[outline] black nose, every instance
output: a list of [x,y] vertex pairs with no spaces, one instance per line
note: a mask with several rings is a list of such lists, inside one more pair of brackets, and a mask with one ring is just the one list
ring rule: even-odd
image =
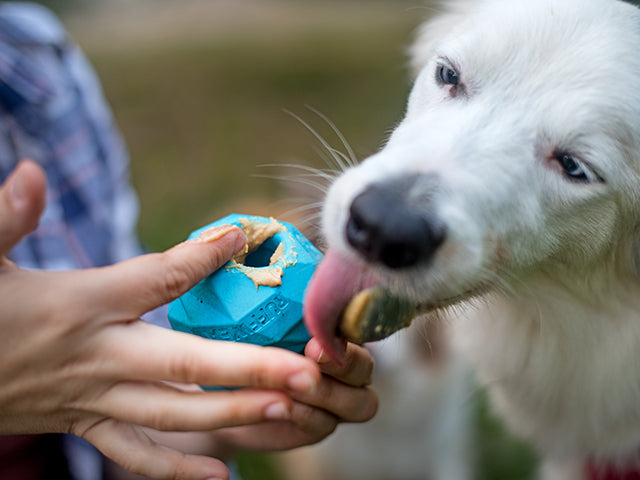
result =
[[402,178],[371,185],[354,199],[350,208],[350,216],[346,228],[346,237],[351,246],[370,262],[377,262],[394,269],[414,266],[429,259],[445,239],[445,226],[433,215],[428,213],[430,205],[429,195],[422,195],[423,202],[409,200],[409,193],[412,188],[419,188],[415,178]]

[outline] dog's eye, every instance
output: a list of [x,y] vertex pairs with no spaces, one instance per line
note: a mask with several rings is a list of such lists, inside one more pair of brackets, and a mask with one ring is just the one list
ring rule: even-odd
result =
[[459,83],[459,76],[457,72],[453,69],[445,65],[439,65],[437,69],[436,76],[437,81],[442,84],[446,85],[450,85],[457,86]]
[[558,154],[557,159],[566,174],[573,179],[583,182],[586,182],[590,180],[589,176],[586,169],[577,161],[569,154]]
[[570,153],[560,150],[556,150],[551,158],[557,170],[561,169],[566,179],[580,183],[606,183],[605,179],[595,166],[586,160],[582,159],[578,159]]

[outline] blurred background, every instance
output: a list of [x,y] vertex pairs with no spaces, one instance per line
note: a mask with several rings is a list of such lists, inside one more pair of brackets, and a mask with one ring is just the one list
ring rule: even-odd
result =
[[[418,24],[435,10],[418,0],[53,0],[42,3],[54,9],[94,64],[130,150],[133,181],[141,200],[140,236],[151,250],[162,250],[184,239],[191,230],[231,212],[275,216],[295,223],[311,235],[317,222],[313,208],[323,192],[315,186],[320,176],[309,177],[304,170],[287,165],[300,165],[325,170],[336,166],[327,164],[326,151],[302,123],[306,123],[336,149],[346,150],[324,116],[336,125],[360,160],[380,148],[392,127],[401,119],[410,86],[404,53]],[[509,437],[489,411],[482,392],[472,387],[464,401],[471,414],[474,479],[532,479],[536,459],[526,446]],[[287,476],[277,455],[243,454],[238,461],[245,480],[284,480]],[[421,411],[407,411],[407,415],[420,416]],[[373,451],[374,456],[384,457],[385,451]],[[403,442],[402,437],[393,437],[388,442]]]
[[161,249],[180,241],[192,229],[238,205],[254,204],[266,211],[276,207],[278,212],[288,209],[278,202],[282,189],[314,193],[296,184],[257,177],[284,173],[266,165],[292,163],[328,168],[314,149],[316,145],[299,121],[287,112],[299,116],[333,144],[337,141],[325,122],[306,107],[315,108],[332,120],[348,139],[359,158],[375,151],[403,112],[408,87],[403,53],[415,25],[424,14],[412,1],[213,0],[53,1],[71,33],[93,61],[131,152],[133,177],[143,205],[139,233],[152,249]]

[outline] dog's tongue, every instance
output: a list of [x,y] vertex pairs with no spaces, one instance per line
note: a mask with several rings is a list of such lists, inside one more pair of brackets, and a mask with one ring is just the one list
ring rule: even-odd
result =
[[310,334],[318,340],[327,354],[336,361],[341,362],[344,358],[346,342],[338,336],[337,329],[340,316],[346,306],[355,294],[377,283],[373,274],[362,265],[330,249],[317,268],[307,289],[304,305],[305,324]]

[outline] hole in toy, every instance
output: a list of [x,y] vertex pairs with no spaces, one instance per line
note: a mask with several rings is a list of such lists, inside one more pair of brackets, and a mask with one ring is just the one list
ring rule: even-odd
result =
[[276,238],[271,237],[260,244],[256,250],[247,255],[246,260],[243,262],[245,266],[257,268],[269,266],[272,257],[280,243]]

